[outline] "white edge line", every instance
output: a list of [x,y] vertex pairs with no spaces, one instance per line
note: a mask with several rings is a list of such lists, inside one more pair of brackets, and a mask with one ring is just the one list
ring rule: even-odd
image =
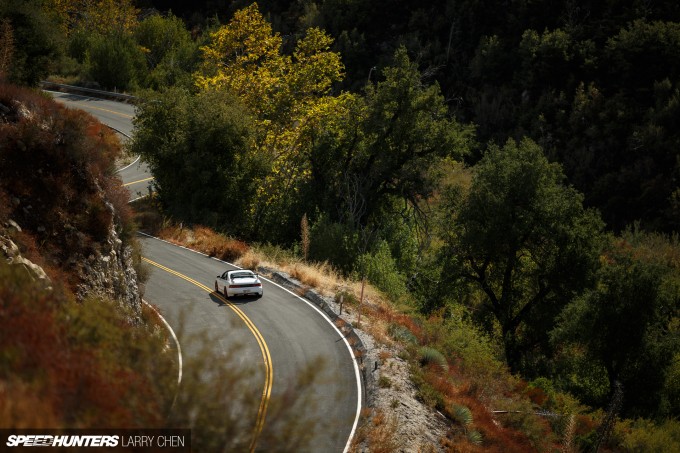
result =
[[182,380],[183,364],[181,348],[180,344],[176,335],[174,331],[170,325],[157,309],[152,305],[143,299],[142,298],[142,302],[152,309],[159,317],[166,327],[170,332],[174,340],[177,347],[178,353],[178,363],[179,367],[177,384],[180,385]]
[[[69,93],[59,92],[61,91],[46,90],[42,90],[49,93],[62,94],[67,94],[71,96],[75,96],[87,99],[99,100],[101,98],[95,98],[90,96],[86,96]],[[136,163],[140,160],[139,154],[134,161],[128,165],[120,169],[116,170],[116,174],[130,167]],[[132,138],[129,135],[111,126],[105,125],[115,131],[128,138]]]
[[[144,195],[139,197],[138,197],[129,201],[128,204],[144,198],[148,197],[148,195]],[[139,233],[144,234],[144,233],[139,232]]]
[[116,173],[122,172],[123,171],[130,167],[136,163],[140,160],[140,156],[138,155],[136,159],[133,162],[126,166],[117,170],[116,169]]
[[[41,90],[49,93],[62,94],[66,94],[70,96],[75,96],[90,100],[103,100],[100,98],[80,95],[58,91],[46,90]],[[130,135],[120,130],[102,122],[99,118],[97,118],[102,124],[116,132],[124,136],[129,139],[131,139]],[[91,112],[87,112],[94,116]],[[111,102],[116,102],[115,100]],[[84,111],[84,109],[79,109]]]
[[[261,277],[266,281],[280,288],[304,302],[319,313],[333,328],[344,342],[352,359],[354,368],[357,385],[357,409],[354,422],[347,442],[342,453],[347,453],[350,447],[356,431],[360,417],[362,404],[362,392],[361,377],[357,360],[349,343],[344,335],[322,310],[312,303],[277,283],[269,279]],[[229,265],[238,269],[243,269],[234,264],[208,255],[204,253],[194,250],[184,246],[178,245],[157,237],[138,231],[138,234],[161,241],[173,246],[181,248]]]

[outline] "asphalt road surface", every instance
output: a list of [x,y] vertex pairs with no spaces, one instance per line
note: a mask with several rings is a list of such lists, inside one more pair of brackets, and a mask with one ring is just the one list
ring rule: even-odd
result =
[[[73,94],[49,91],[56,101],[60,102],[71,108],[77,108],[85,111],[96,117],[104,124],[115,130],[120,134],[123,141],[127,140],[132,135],[133,129],[132,120],[135,114],[135,105]],[[146,165],[138,159],[120,170],[120,174],[133,199],[147,195],[152,181],[150,171]]]
[[[357,365],[347,342],[329,319],[311,304],[288,291],[268,281],[263,282],[264,295],[261,299],[249,298],[227,300],[213,293],[215,276],[234,266],[154,238],[142,237],[143,254],[152,271],[146,286],[145,299],[157,307],[171,326],[179,332],[179,344],[191,333],[204,332],[212,338],[214,347],[226,355],[231,348],[238,347],[238,360],[245,366],[256,366],[247,391],[262,394],[260,413],[254,426],[261,422],[265,437],[268,429],[269,402],[281,397],[287,392],[305,392],[297,396],[312,403],[304,407],[304,414],[299,414],[299,408],[285,408],[277,416],[294,420],[305,417],[319,422],[310,442],[309,452],[341,452],[346,450],[356,427],[361,404],[361,384]],[[56,100],[70,107],[86,110],[111,127],[129,136],[132,131],[133,105],[62,93],[52,93]],[[131,198],[146,194],[150,176],[143,163],[135,162],[120,171],[121,178],[131,192]],[[321,372],[309,385],[298,387],[300,374],[310,368]],[[183,349],[183,355],[193,354],[192,348]]]

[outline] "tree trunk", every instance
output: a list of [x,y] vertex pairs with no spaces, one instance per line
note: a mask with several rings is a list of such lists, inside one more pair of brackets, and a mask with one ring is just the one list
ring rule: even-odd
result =
[[515,329],[508,325],[510,322],[503,324],[502,330],[503,334],[504,350],[507,364],[513,374],[518,373],[520,365],[521,355],[516,339],[515,333]]

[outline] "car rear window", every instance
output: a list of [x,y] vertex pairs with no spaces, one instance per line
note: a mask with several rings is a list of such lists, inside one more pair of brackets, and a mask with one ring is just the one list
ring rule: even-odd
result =
[[232,274],[232,278],[254,278],[254,274],[245,272],[241,273],[236,273]]

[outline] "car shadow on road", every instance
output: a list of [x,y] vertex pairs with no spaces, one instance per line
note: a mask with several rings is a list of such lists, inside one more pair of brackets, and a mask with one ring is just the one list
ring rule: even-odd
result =
[[225,298],[229,304],[236,305],[244,305],[251,302],[256,301],[259,299],[257,296],[243,296],[226,298],[223,294],[214,291],[210,293],[210,298],[216,305],[220,306],[224,306],[228,305],[224,302]]

